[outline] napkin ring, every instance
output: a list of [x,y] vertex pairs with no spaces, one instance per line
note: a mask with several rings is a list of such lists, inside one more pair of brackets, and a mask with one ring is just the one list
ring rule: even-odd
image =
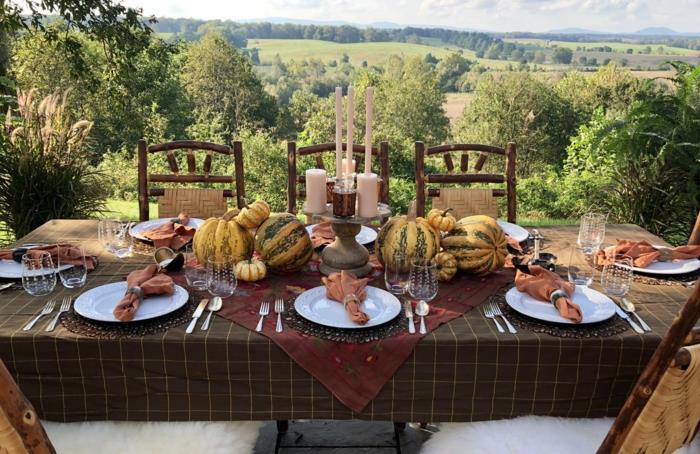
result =
[[343,300],[343,304],[345,308],[347,308],[347,304],[351,301],[355,301],[358,305],[361,304],[361,301],[357,295],[353,293],[353,294],[346,295]]
[[568,298],[568,294],[563,290],[559,289],[551,293],[550,298],[550,302],[554,305],[556,306],[556,301],[560,298]]
[[137,286],[136,287],[132,287],[127,290],[126,294],[132,294],[136,295],[139,301],[139,303],[143,302],[144,297],[143,296],[143,292],[141,288]]

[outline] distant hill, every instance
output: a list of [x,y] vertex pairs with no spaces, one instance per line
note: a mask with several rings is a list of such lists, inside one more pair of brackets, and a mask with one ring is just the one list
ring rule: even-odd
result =
[[649,27],[637,31],[633,34],[639,35],[666,36],[674,35],[678,35],[682,33],[680,33],[671,29],[667,27]]

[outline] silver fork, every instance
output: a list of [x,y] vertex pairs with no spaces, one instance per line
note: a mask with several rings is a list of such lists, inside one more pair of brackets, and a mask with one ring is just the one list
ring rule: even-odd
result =
[[277,317],[276,332],[282,332],[283,330],[281,315],[284,311],[284,301],[281,297],[277,297],[275,301],[275,312],[277,313]]
[[59,311],[48,326],[46,327],[45,331],[50,332],[54,330],[58,321],[60,317],[61,313],[66,312],[70,310],[71,302],[71,297],[64,297],[61,305]]
[[269,314],[270,305],[269,301],[262,302],[259,311],[260,319],[256,327],[256,332],[258,332],[262,331],[264,318],[266,316]]
[[517,332],[517,331],[511,324],[503,314],[502,311],[497,303],[493,302],[489,303],[491,307],[492,311],[495,316],[500,316],[503,320],[507,326],[509,333],[514,334],[518,333]]
[[485,317],[493,320],[493,321],[496,325],[499,333],[505,333],[505,331],[497,320],[494,314],[489,306],[489,304],[486,304],[482,306],[482,310],[484,314]]
[[26,331],[30,330],[39,319],[44,315],[48,315],[53,311],[55,304],[55,300],[49,300],[43,308],[39,314],[26,325],[24,326],[23,330]]

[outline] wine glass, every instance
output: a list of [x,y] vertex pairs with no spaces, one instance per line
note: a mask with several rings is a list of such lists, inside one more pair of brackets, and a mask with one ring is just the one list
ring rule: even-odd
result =
[[628,293],[631,284],[633,272],[633,263],[631,258],[621,255],[617,255],[612,262],[606,264],[603,268],[601,276],[601,284],[607,294],[618,297],[623,297]]
[[578,246],[585,249],[588,252],[595,252],[604,241],[606,224],[607,218],[607,214],[590,212],[585,214],[581,218],[578,239]]
[[206,274],[207,286],[209,293],[213,296],[218,296],[222,298],[230,297],[234,292],[237,286],[237,280],[235,276],[234,269],[235,262],[231,261],[225,261],[217,260],[213,258],[208,258],[206,265]]
[[193,289],[199,291],[207,290],[208,286],[207,275],[207,271],[206,267],[198,266],[199,264],[191,244],[189,244],[185,247],[184,254],[185,259],[184,270],[185,276],[188,286]]
[[[63,286],[67,288],[79,288],[85,286],[87,274],[87,269],[85,251],[80,247],[74,247],[58,246],[58,273]],[[69,255],[72,248],[75,256],[71,258],[70,263],[65,263]]]
[[50,294],[54,290],[56,283],[56,273],[50,253],[46,252],[42,252],[37,255],[24,254],[22,257],[22,285],[26,292],[34,296],[41,296]]
[[569,281],[573,282],[577,285],[581,285],[588,286],[593,280],[595,268],[595,250],[591,251],[587,248],[574,245],[571,249],[570,253],[568,271],[568,277]]
[[402,254],[395,254],[385,259],[385,285],[387,290],[391,293],[397,296],[403,295],[406,291],[409,282],[410,264],[407,257]]
[[426,330],[424,318],[429,312],[428,302],[432,301],[437,296],[438,290],[438,278],[437,265],[434,261],[414,260],[411,266],[409,277],[408,291],[411,296],[418,301],[416,308],[416,314],[421,317],[419,333],[425,334]]

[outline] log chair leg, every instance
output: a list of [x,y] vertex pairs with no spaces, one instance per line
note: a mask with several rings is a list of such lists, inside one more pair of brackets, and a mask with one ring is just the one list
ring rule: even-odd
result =
[[406,426],[406,422],[395,422],[393,423],[394,425],[395,431],[402,432],[405,430]]
[[289,421],[287,420],[277,420],[276,423],[278,434],[284,434],[288,432],[289,425]]

